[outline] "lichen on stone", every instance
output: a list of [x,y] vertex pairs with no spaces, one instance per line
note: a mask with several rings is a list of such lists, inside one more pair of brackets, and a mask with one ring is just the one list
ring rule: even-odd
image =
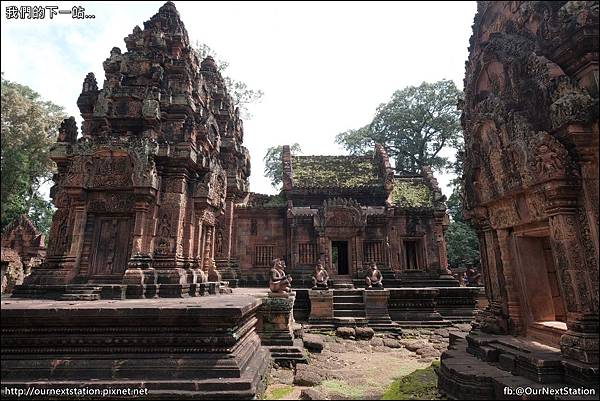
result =
[[371,157],[359,156],[294,156],[292,159],[292,169],[293,183],[295,187],[323,187],[354,188],[374,186],[379,186],[383,184],[382,178]]
[[403,207],[433,207],[431,190],[425,183],[412,180],[395,179],[394,182],[394,187],[391,194],[391,200],[393,204]]

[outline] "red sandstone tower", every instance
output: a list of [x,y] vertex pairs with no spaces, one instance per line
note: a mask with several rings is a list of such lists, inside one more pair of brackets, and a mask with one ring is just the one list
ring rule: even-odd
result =
[[173,3],[167,2],[142,28],[136,27],[125,39],[127,52],[114,47],[104,64],[105,78],[103,88],[99,89],[93,73],[87,74],[77,103],[83,117],[82,134],[79,138],[74,117],[64,121],[52,157],[58,168],[51,194],[56,210],[49,236],[48,255],[45,263],[16,291],[19,296],[61,297],[69,284],[87,284],[101,286],[109,297],[140,297],[147,296],[178,297],[197,294],[201,284],[207,281],[215,254],[215,225],[218,217],[230,209],[234,199],[245,195],[248,186],[249,156],[243,145],[243,124],[213,59],[209,56],[201,62],[190,45],[187,32]]

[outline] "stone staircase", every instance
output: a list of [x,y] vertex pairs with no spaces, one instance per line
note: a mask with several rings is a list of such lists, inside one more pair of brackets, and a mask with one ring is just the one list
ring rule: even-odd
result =
[[304,348],[301,339],[295,339],[294,344],[290,346],[282,345],[276,345],[267,347],[271,355],[273,362],[279,366],[292,368],[297,364],[305,364],[309,362],[304,352]]
[[335,289],[333,297],[333,313],[334,319],[344,318],[361,319],[365,319],[365,308],[363,294],[363,290],[349,289]]
[[91,301],[100,300],[101,298],[102,286],[87,285],[83,284],[81,285],[69,285],[65,291],[65,292],[60,298],[61,301]]
[[335,277],[330,280],[332,284],[331,283],[332,288],[339,289],[354,289],[355,285],[352,278],[348,277],[340,276],[336,277]]
[[229,287],[234,288],[238,287],[240,276],[241,278],[241,273],[238,260],[236,259],[219,258],[215,258],[215,262],[217,269],[221,274],[222,280],[229,282]]

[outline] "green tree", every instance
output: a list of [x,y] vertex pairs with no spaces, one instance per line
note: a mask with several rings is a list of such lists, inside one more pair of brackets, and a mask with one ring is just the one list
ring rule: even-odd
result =
[[47,232],[51,221],[53,210],[51,203],[42,196],[39,188],[51,179],[54,165],[49,156],[50,147],[56,139],[58,128],[65,115],[62,107],[41,99],[40,95],[28,87],[5,79],[2,74],[1,87],[1,224],[2,229],[20,214],[27,214],[40,231]]
[[[282,183],[283,173],[282,158],[283,146],[275,146],[268,148],[263,160],[265,164],[264,171],[264,176],[271,180],[271,184],[274,188],[278,188]],[[301,146],[297,142],[290,146],[291,155],[295,155],[301,153]]]
[[480,257],[477,234],[469,222],[464,220],[463,211],[464,188],[461,181],[464,153],[462,147],[458,150],[455,161],[451,164],[451,170],[456,174],[457,178],[452,181],[453,191],[447,202],[447,206],[450,217],[450,223],[445,234],[447,248],[448,262],[451,267],[459,267],[466,263],[479,263]]
[[451,221],[451,222],[445,234],[447,249],[448,260],[449,266],[453,268],[463,266],[464,263],[472,263],[477,264],[480,259],[478,244],[478,239],[474,229],[467,223],[463,221]]
[[194,48],[195,52],[201,61],[208,56],[214,57],[219,72],[223,74],[223,78],[228,91],[234,101],[234,105],[239,108],[243,118],[248,119],[252,117],[248,109],[249,105],[261,101],[264,94],[263,90],[257,90],[249,88],[247,84],[241,81],[232,78],[224,74],[230,63],[223,59],[210,47],[206,44],[196,41]]
[[411,86],[395,92],[389,102],[380,105],[372,122],[368,125],[358,129],[352,129],[336,135],[336,143],[343,145],[352,154],[362,154],[373,147],[376,142],[383,146],[394,163],[396,171],[403,173],[418,173],[423,165],[427,165],[438,171],[448,168],[448,158],[441,155],[443,149],[454,149],[460,146],[461,140],[460,115],[457,106],[461,94],[452,80],[443,80],[433,83],[424,82],[418,86]]

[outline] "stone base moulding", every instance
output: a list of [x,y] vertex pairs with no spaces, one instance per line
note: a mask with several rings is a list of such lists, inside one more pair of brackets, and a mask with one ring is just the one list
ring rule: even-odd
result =
[[232,295],[226,297],[211,297],[180,299],[158,299],[82,302],[73,303],[37,300],[6,300],[2,302],[1,374],[3,386],[25,389],[34,385],[38,388],[66,388],[83,386],[97,388],[148,388],[147,399],[252,399],[263,391],[270,362],[267,350],[262,345],[255,329],[260,300],[250,296]]

